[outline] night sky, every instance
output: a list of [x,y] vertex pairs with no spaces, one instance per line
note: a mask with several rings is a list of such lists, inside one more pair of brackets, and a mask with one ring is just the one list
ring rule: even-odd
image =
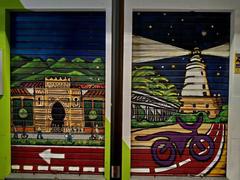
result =
[[[175,13],[175,12],[167,13],[169,12],[134,12],[133,17],[133,34],[178,47],[192,51],[194,47],[198,47],[203,50],[227,43],[230,37],[230,13],[208,13],[186,12]],[[228,90],[229,62],[229,58],[218,57],[216,56],[206,56],[202,55],[203,60],[206,65],[206,69],[209,86],[212,95],[217,96],[221,96],[224,102],[227,102]],[[152,65],[156,68],[155,69],[160,75],[165,76],[174,84],[176,85],[179,92],[180,93],[183,86],[185,73],[185,68],[191,57],[190,55],[187,56],[177,57],[165,59],[144,63],[133,64],[133,66]]]
[[39,57],[43,59],[46,59],[50,57],[58,59],[58,58],[65,57],[70,60],[76,57],[80,57],[87,60],[92,60],[98,57],[105,58],[105,12],[71,12],[66,13],[60,12],[27,12],[23,13],[11,13],[11,52],[12,56],[19,55],[30,57]]
[[139,12],[135,12],[133,16],[133,34],[156,40],[165,43],[169,44],[186,49],[191,50],[197,46],[202,50],[229,42],[230,26],[230,13],[199,13],[195,12],[181,13],[173,13]]
[[[11,36],[10,40],[11,48],[11,56],[20,55],[30,57],[39,57],[43,59],[52,58],[58,59],[65,56],[69,61],[77,56],[90,61],[98,57],[105,57],[105,12],[86,12],[70,13],[46,12],[42,13],[30,12],[22,13],[11,13]],[[190,12],[186,13],[162,12],[134,12],[133,17],[133,34],[189,50],[193,50],[194,47],[198,47],[202,50],[220,45],[229,42],[230,32],[230,13],[204,13]],[[228,85],[229,59],[220,57],[208,56],[203,56],[203,60],[207,66],[207,75],[211,92],[213,94],[222,96],[225,102],[228,95]],[[183,56],[145,63],[140,64],[154,65],[159,74],[167,77],[171,82],[175,84],[180,92],[183,86],[185,73],[185,65],[189,62],[190,56]]]

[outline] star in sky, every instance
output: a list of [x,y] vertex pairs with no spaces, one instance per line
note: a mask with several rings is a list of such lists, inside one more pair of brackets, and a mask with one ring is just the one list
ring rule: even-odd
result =
[[207,35],[207,31],[203,30],[201,33],[203,37]]
[[[197,46],[202,50],[206,49],[229,42],[229,37],[225,35],[230,34],[230,13],[219,13],[187,12],[164,12],[160,13],[156,12],[141,12],[141,16],[138,15],[138,12],[135,13],[137,14],[133,16],[133,34],[158,41],[164,43],[189,50],[193,50],[193,48]],[[151,24],[152,28],[148,28]],[[142,28],[146,26],[147,28]],[[153,27],[154,23],[154,29]],[[174,39],[174,41],[171,40]]]
[[[192,51],[195,47],[199,47],[201,51],[228,43],[230,39],[230,13],[218,13],[196,12],[141,12],[141,16],[137,15],[137,11],[133,15],[133,34],[139,36],[157,41],[165,44],[170,45],[187,50]],[[203,54],[202,57],[202,61],[206,66],[206,73],[208,80],[209,89],[211,90],[211,94],[215,94],[215,96],[221,95],[221,99],[225,98],[225,102],[227,101],[228,91],[228,73],[229,61],[227,58],[212,56],[207,56]],[[184,85],[185,71],[186,65],[189,61],[192,55],[185,55],[187,56],[168,58],[141,64],[152,66],[157,70],[161,70],[160,75],[168,78],[171,82],[175,84],[178,90],[182,89]],[[154,28],[149,29],[148,25],[152,25]]]

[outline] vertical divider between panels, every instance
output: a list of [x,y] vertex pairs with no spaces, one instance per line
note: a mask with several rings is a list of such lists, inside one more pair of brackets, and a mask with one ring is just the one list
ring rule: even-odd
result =
[[131,112],[131,96],[132,66],[132,15],[133,11],[132,9],[131,2],[129,1],[125,1],[124,18],[124,53],[123,62],[124,66],[123,71],[123,113],[122,111],[123,117],[123,128],[122,133],[123,131],[122,140],[122,165],[123,163],[122,172],[122,178],[123,180],[128,179],[130,179],[131,165]]
[[112,11],[112,92],[111,99],[112,103],[111,112],[111,165],[111,179],[121,179],[121,169],[122,151],[121,153],[122,147],[122,102],[123,94],[122,96],[123,86],[123,36],[124,8],[124,0],[112,0]]
[[105,161],[104,168],[104,175],[106,180],[109,180],[110,178],[110,165],[111,161],[110,157],[111,147],[111,40],[112,34],[111,27],[112,21],[111,23],[112,17],[112,9],[111,5],[112,1],[110,0],[106,0],[107,5],[106,10],[106,46],[106,64],[105,77],[106,87],[105,92],[106,90],[105,97],[105,105],[106,103],[105,110],[105,148],[104,163]]

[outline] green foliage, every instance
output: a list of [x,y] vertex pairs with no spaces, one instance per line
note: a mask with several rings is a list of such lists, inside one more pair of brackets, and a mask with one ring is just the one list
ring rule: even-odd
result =
[[221,110],[219,114],[219,116],[220,122],[227,123],[228,119],[228,105],[223,105]]
[[46,70],[41,72],[38,74],[49,75],[53,75],[54,74],[59,75],[59,73],[57,73],[52,70]]
[[28,58],[21,56],[15,56],[11,58],[11,61],[23,61],[28,60]]
[[55,62],[55,59],[51,58],[49,58],[45,61],[50,62]]
[[96,58],[93,62],[88,62],[80,58],[76,58],[71,61],[67,61],[66,57],[61,58],[57,61],[52,58],[49,58],[45,61],[38,58],[32,59],[28,58],[28,61],[24,61],[22,57],[18,56],[14,56],[13,58],[15,61],[13,62],[14,66],[12,68],[11,87],[18,87],[22,82],[33,81],[43,81],[45,77],[50,76],[62,76],[71,77],[73,81],[95,83],[104,83],[105,77],[105,66],[103,60],[100,58]]
[[22,66],[21,65],[21,69],[26,68],[47,68],[48,67],[46,63],[41,61],[39,61],[39,59],[34,60],[36,61],[31,61],[26,64]]
[[97,59],[93,60],[93,63],[103,63],[103,60],[100,58],[95,58]]
[[62,139],[32,139],[28,138],[30,139],[13,139],[11,140],[12,144],[17,145],[51,145],[68,146],[104,146],[104,141],[102,140],[78,140],[80,139],[74,140],[74,138],[72,142]]
[[40,62],[43,61],[39,58],[35,58],[31,61],[34,62]]
[[84,63],[86,61],[78,57],[74,59],[73,58],[72,62],[77,63]]
[[80,76],[85,75],[81,72],[77,71],[74,71],[67,73],[68,75],[73,76]]
[[176,118],[177,116],[181,118],[182,122],[191,124],[195,123],[199,114],[200,113],[204,114],[203,115],[203,123],[227,123],[228,115],[228,105],[224,105],[223,107],[222,105],[222,109],[219,114],[216,118],[209,118],[207,113],[206,112],[199,112],[191,114],[192,113],[176,113],[168,118],[167,120],[159,122],[152,122],[145,119],[140,121],[135,120],[137,119],[132,119],[131,123],[131,127],[134,128],[149,128],[160,127],[168,125],[175,124],[176,122]]
[[156,122],[150,122],[146,120],[140,121],[135,120],[137,119],[132,119],[131,123],[131,127],[134,128],[150,128],[161,127],[169,125],[171,125],[175,124],[176,121],[174,119],[170,118],[166,121]]
[[66,62],[68,60],[64,57],[63,57],[59,59],[58,62]]
[[171,84],[167,78],[159,75],[160,74],[156,74],[156,72],[153,67],[154,66],[142,66],[140,67],[134,67],[134,69],[132,73],[132,89],[135,90],[144,92],[157,97],[162,98],[177,105],[181,104],[180,103],[178,97],[176,86],[173,84]]

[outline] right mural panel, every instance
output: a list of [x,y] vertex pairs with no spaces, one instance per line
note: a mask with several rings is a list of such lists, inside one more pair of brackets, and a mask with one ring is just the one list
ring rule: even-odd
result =
[[158,176],[162,175],[185,176],[226,176],[228,106],[229,60],[230,13],[172,12],[133,12],[133,21],[132,84],[131,107],[131,171],[132,175],[147,175]]

